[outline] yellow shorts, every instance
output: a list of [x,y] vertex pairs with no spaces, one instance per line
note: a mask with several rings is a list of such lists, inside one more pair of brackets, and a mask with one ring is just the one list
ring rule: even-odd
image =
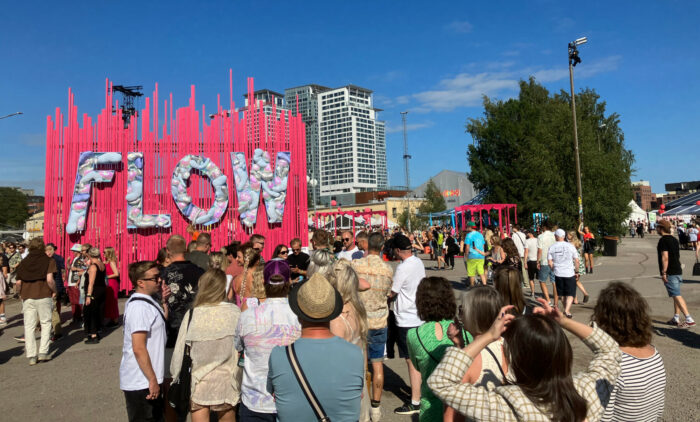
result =
[[484,275],[484,267],[485,259],[467,259],[467,274],[469,277],[473,277],[477,275]]

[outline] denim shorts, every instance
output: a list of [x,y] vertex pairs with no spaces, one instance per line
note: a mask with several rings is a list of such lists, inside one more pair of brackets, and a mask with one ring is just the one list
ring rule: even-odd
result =
[[370,362],[379,362],[383,361],[385,348],[387,340],[388,328],[384,327],[379,329],[372,329],[368,330],[367,346],[368,354],[368,358]]
[[668,296],[671,297],[681,296],[680,286],[683,281],[682,275],[667,275],[667,281],[664,285],[668,293]]
[[553,270],[548,266],[550,265],[541,265],[539,270],[538,273],[538,277],[540,282],[545,282],[549,280],[550,282],[554,283],[555,281],[555,276]]

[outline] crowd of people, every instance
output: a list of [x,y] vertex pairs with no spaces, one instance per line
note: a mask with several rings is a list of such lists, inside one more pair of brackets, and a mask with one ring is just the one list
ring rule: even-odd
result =
[[[513,227],[509,237],[492,227],[481,233],[472,222],[459,235],[449,228],[435,228],[425,233],[341,232],[338,239],[322,229],[314,231],[306,254],[298,237],[275,247],[272,256],[262,257],[266,238],[254,233],[246,243],[234,242],[214,252],[208,232],[172,235],[152,261],[131,262],[127,270],[133,290],[124,306],[122,321],[124,337],[119,376],[129,421],[185,421],[189,413],[193,421],[298,421],[302,420],[381,421],[385,359],[394,358],[395,349],[407,365],[411,398],[393,412],[404,415],[418,414],[421,421],[501,420],[608,421],[656,420],[663,413],[666,376],[662,358],[651,343],[652,329],[647,303],[635,289],[623,282],[610,283],[597,301],[590,326],[573,320],[571,310],[580,288],[585,302],[589,299],[579,277],[593,271],[594,235],[585,227],[568,233],[545,222],[540,234]],[[118,291],[120,273],[114,249],[75,244],[67,268],[53,246],[36,237],[29,242],[27,255],[3,273],[22,299],[26,352],[30,365],[49,360],[49,342],[60,337],[61,323],[55,324],[56,308],[69,301],[74,322],[83,323],[87,344],[99,343],[104,320],[110,325],[119,324]],[[678,242],[670,233],[669,223],[658,222],[659,269],[675,311],[671,324],[687,327],[695,324],[680,293]],[[416,255],[427,247],[438,267],[454,266],[454,257],[462,253],[470,285],[466,292],[456,294],[447,278],[426,275],[424,262]],[[572,375],[572,351],[565,330],[580,338],[594,355],[586,371]],[[535,301],[526,299],[525,288],[534,299],[536,278],[543,295]],[[42,335],[38,348],[34,334],[38,325]]]

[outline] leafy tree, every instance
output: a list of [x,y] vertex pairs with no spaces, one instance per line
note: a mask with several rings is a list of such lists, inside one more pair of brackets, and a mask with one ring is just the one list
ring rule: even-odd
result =
[[[564,91],[553,95],[531,77],[528,81],[521,81],[519,97],[503,101],[484,98],[484,117],[467,121],[466,130],[476,142],[468,147],[468,157],[471,170],[469,178],[478,190],[488,189],[486,201],[493,203],[517,203],[519,221],[531,222],[533,212],[546,212],[553,221],[568,229],[576,229],[578,222],[578,209],[570,95]],[[585,89],[576,95],[577,119],[584,213],[584,222],[595,232],[607,234],[620,234],[623,222],[629,214],[628,202],[632,197],[630,181],[634,156],[625,146],[623,132],[619,126],[620,118],[617,113],[605,114],[606,104],[594,90]]]
[[21,192],[13,188],[5,187],[0,187],[0,204],[3,204],[0,208],[0,224],[16,228],[22,228],[29,216],[27,202],[27,197]]
[[419,207],[419,212],[423,214],[433,213],[443,211],[446,209],[446,204],[444,198],[436,185],[431,178],[427,183],[424,195],[426,201],[422,203]]
[[[411,212],[410,216],[411,228],[413,230],[419,230],[425,228],[427,225],[427,219]],[[402,227],[407,228],[407,210],[405,207],[402,212],[397,215],[396,220],[398,225]]]

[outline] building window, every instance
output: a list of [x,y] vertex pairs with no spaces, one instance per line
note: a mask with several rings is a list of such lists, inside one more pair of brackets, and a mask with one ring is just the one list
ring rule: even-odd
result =
[[396,218],[397,216],[397,208],[393,207],[395,208],[392,208],[392,218]]

